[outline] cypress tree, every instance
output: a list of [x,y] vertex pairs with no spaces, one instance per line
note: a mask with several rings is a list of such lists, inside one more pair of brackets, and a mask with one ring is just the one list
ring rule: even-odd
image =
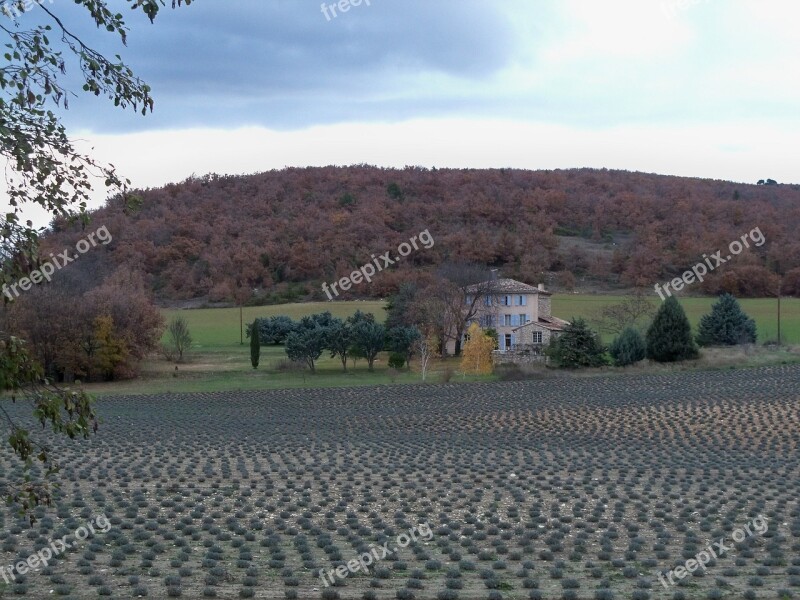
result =
[[740,344],[755,343],[757,338],[755,321],[743,312],[737,300],[730,294],[726,293],[721,296],[717,302],[712,305],[711,312],[701,318],[697,338],[697,343],[702,346],[731,346]]
[[250,344],[250,352],[251,362],[253,369],[257,369],[259,364],[260,354],[260,320],[256,319],[253,324],[251,329]]
[[691,326],[682,307],[674,296],[670,296],[660,307],[646,335],[647,349],[647,357],[658,362],[673,362],[698,358],[698,351],[691,334]]

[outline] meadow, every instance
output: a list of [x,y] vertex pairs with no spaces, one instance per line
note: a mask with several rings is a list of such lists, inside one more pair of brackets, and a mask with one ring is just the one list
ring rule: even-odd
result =
[[[800,591],[800,365],[741,370],[545,381],[390,386],[114,397],[97,403],[103,425],[90,440],[53,440],[63,466],[54,508],[40,510],[33,526],[10,508],[0,509],[0,568],[19,562],[63,535],[75,545],[43,566],[0,585],[0,596],[40,598],[229,598],[353,600],[519,600],[790,599]],[[716,540],[726,548],[684,577],[674,575]],[[386,545],[368,571],[349,572],[346,565]],[[0,453],[0,469],[9,479],[22,474],[5,450]],[[100,517],[110,525],[80,541],[78,531]],[[347,575],[327,587],[319,575],[337,570]],[[13,417],[30,417],[23,404],[9,405]],[[411,529],[431,535],[407,536]]]
[[[198,350],[205,351],[237,347],[240,341],[239,308],[211,308],[186,310],[164,310],[165,318],[169,319],[180,316],[186,319],[196,340]],[[259,307],[243,307],[243,318],[245,325],[256,318],[275,315],[286,315],[294,319],[307,315],[328,310],[336,317],[345,318],[357,310],[373,313],[380,321],[385,318],[385,301],[366,301],[301,303]],[[554,294],[552,305],[553,314],[569,320],[575,317],[589,318],[602,307],[620,302],[623,296],[609,295]],[[756,320],[760,341],[777,339],[777,299],[741,299],[740,303],[745,311]],[[781,305],[783,343],[800,344],[800,299],[782,299]],[[715,299],[704,297],[681,298],[681,302],[694,328],[698,324],[701,316],[709,311]]]
[[[195,341],[189,360],[177,365],[157,356],[145,361],[141,378],[130,381],[93,384],[86,386],[91,392],[100,394],[189,392],[310,387],[331,387],[419,382],[421,376],[415,370],[390,373],[386,367],[386,355],[379,358],[374,372],[369,372],[363,361],[344,374],[339,361],[324,354],[319,361],[317,373],[313,375],[305,371],[281,370],[286,357],[282,346],[261,346],[261,366],[255,372],[250,365],[248,341],[240,342],[240,310],[236,308],[209,308],[205,309],[164,310],[166,320],[179,316],[185,318]],[[243,308],[242,319],[245,325],[260,317],[285,314],[296,320],[305,315],[328,310],[337,317],[347,317],[357,310],[373,313],[380,321],[385,318],[385,301],[353,301],[305,303]],[[553,314],[568,319],[579,317],[591,318],[601,306],[620,302],[621,296],[597,295],[557,294],[553,298]],[[756,320],[760,341],[777,339],[776,299],[743,299],[741,303],[745,311]],[[800,299],[783,299],[782,304],[782,337],[784,344],[800,344]],[[480,378],[465,378],[456,374],[460,362],[456,359],[440,360],[434,364],[431,380],[438,381],[452,377],[460,381],[472,381]],[[714,298],[683,298],[681,302],[695,328],[702,314],[709,311]],[[793,354],[779,351],[746,359],[746,366],[797,359]],[[605,335],[603,341],[610,342],[613,336]]]

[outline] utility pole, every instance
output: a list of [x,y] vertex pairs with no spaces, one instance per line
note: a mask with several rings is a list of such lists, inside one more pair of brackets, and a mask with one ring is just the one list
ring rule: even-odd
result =
[[241,303],[241,301],[239,305],[240,311],[240,345],[244,345],[243,336],[243,308]]
[[777,328],[778,346],[782,345],[781,344],[781,303],[782,283],[782,279],[779,283],[778,291],[777,304],[777,308],[778,312],[777,317]]

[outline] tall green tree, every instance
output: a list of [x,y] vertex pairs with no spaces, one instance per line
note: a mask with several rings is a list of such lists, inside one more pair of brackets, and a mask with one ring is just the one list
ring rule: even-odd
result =
[[358,308],[351,316],[346,319],[348,324],[354,327],[360,324],[365,323],[374,323],[375,321],[374,315],[371,313],[365,313]]
[[670,296],[659,308],[646,334],[647,350],[647,357],[658,362],[674,362],[698,358],[699,353],[692,337],[690,324],[682,307],[674,296]]
[[333,325],[336,320],[329,311],[326,311],[321,313],[317,313],[307,316],[302,317],[299,324],[299,328],[305,328],[309,329],[316,328],[325,328]]
[[398,326],[388,330],[387,339],[388,337],[388,349],[404,357],[404,365],[408,365],[414,352],[416,343],[422,335],[418,328],[414,326]]
[[253,369],[258,369],[260,358],[260,330],[261,332],[259,319],[256,319],[250,328],[251,332],[250,339],[250,356]]
[[[259,318],[260,330],[260,340],[263,345],[271,344],[276,345],[283,344],[288,334],[295,330],[297,325],[290,317],[282,315],[275,315],[267,318]],[[249,339],[253,327],[248,325],[246,334]]]
[[560,367],[565,368],[599,367],[608,363],[605,355],[606,349],[602,344],[599,337],[588,325],[584,319],[577,318],[564,328],[563,332],[551,342],[546,354]]
[[727,293],[721,296],[717,302],[712,305],[711,312],[702,317],[698,328],[697,343],[701,346],[729,346],[755,343],[757,339],[756,323],[742,309],[735,297]]
[[385,348],[386,342],[386,330],[384,326],[373,321],[362,321],[352,327],[353,339],[354,344],[366,359],[368,363],[368,370],[372,371],[374,367],[374,362],[379,352]]
[[331,353],[331,358],[339,357],[342,363],[343,371],[347,373],[347,361],[353,342],[353,338],[351,326],[341,319],[334,319],[331,325],[327,326],[326,337],[326,344],[327,348]]
[[385,325],[389,331],[397,327],[413,325],[414,317],[412,310],[414,300],[418,291],[418,287],[416,283],[410,282],[404,282],[399,287],[397,293],[389,298],[385,307],[387,315]]
[[292,360],[306,363],[312,372],[315,372],[315,363],[329,345],[330,329],[335,326],[338,320],[328,311],[302,317],[292,333],[287,336],[285,344],[285,350],[288,357]]
[[326,348],[327,338],[327,332],[325,327],[314,327],[312,328],[302,327],[288,335],[286,340],[285,347],[286,354],[290,360],[306,363],[312,373],[315,372],[315,364]]

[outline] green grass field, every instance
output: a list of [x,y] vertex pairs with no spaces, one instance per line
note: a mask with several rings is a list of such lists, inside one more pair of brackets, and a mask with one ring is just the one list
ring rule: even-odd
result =
[[[177,316],[181,316],[187,321],[194,340],[196,349],[206,352],[240,347],[240,310],[236,308],[214,309],[168,310],[163,311],[165,317],[168,321]],[[336,317],[345,318],[351,315],[357,310],[375,315],[378,320],[383,321],[386,315],[384,308],[386,303],[381,301],[358,301],[354,302],[323,302],[281,305],[260,307],[243,307],[242,318],[245,326],[258,318],[280,315],[285,315],[297,321],[304,316],[329,310]]]
[[[569,320],[575,317],[588,318],[603,306],[620,302],[621,296],[557,294],[553,296],[553,315]],[[744,311],[756,321],[759,341],[777,340],[777,299],[741,299],[740,303]],[[800,299],[781,299],[781,332],[782,342],[786,344],[800,344]],[[708,313],[716,299],[710,298],[691,297],[679,299],[692,325],[696,329],[702,315]],[[604,341],[610,341],[611,336],[604,336]],[[655,295],[655,302],[661,302]]]
[[[317,363],[317,373],[281,369],[286,357],[282,346],[262,346],[259,370],[251,369],[247,337],[243,346],[240,342],[240,312],[238,308],[215,309],[164,310],[167,321],[179,315],[186,319],[194,339],[193,349],[189,360],[178,366],[159,357],[145,361],[140,378],[130,381],[87,385],[89,391],[99,394],[126,394],[215,391],[307,387],[329,387],[418,382],[421,375],[414,370],[391,374],[386,367],[386,356],[379,356],[375,372],[369,372],[363,360],[345,375],[339,361],[324,354]],[[337,317],[347,317],[357,310],[374,313],[382,321],[385,317],[385,301],[356,301],[352,302],[326,302],[243,308],[242,316],[245,325],[259,317],[286,315],[296,320],[303,316],[328,310]],[[621,301],[620,296],[560,294],[553,297],[553,314],[569,320],[579,316],[589,319],[602,306]],[[744,310],[757,321],[759,341],[777,339],[776,299],[741,300]],[[788,299],[782,302],[782,336],[784,344],[800,344],[800,300]],[[686,298],[681,300],[694,328],[702,315],[710,310],[713,298]],[[441,381],[458,370],[458,359],[448,359],[432,365],[431,381]],[[603,341],[610,342],[611,336],[605,335]],[[454,375],[454,380],[462,380],[461,375]],[[763,356],[747,361],[765,360]]]
[[[164,310],[166,320],[181,316],[187,320],[194,338],[197,351],[212,351],[240,346],[240,316],[238,308],[218,309]],[[385,318],[385,301],[357,301],[353,302],[324,302],[258,307],[244,307],[243,320],[246,325],[256,318],[277,315],[286,315],[296,320],[303,316],[328,310],[335,316],[345,318],[357,310],[373,313],[380,320]],[[575,317],[589,318],[601,307],[619,302],[622,298],[618,296],[596,295],[558,294],[553,296],[553,314],[569,320]],[[760,341],[777,339],[777,301],[773,299],[745,299],[740,301],[743,308],[756,321]],[[783,299],[781,308],[782,318],[782,337],[784,343],[800,344],[800,299]],[[693,326],[697,326],[702,315],[710,311],[714,298],[684,298],[681,302]]]

